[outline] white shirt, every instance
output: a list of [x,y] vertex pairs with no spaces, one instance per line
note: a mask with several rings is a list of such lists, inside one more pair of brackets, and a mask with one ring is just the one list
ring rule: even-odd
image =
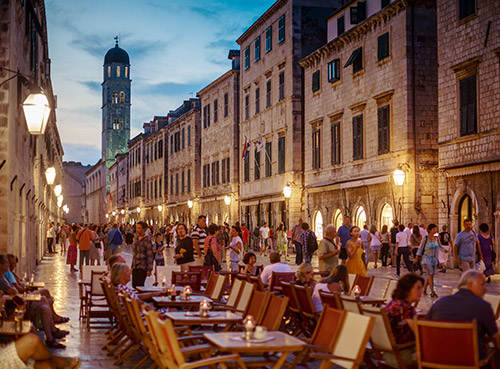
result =
[[[242,258],[242,247],[243,243],[241,238],[238,236],[231,240],[230,246],[240,250],[240,253],[236,253],[231,247],[230,251],[230,261],[235,262],[239,262]],[[240,247],[238,247],[237,243],[240,243]]]
[[370,232],[368,230],[364,229],[361,231],[360,232],[360,238],[362,242],[366,242],[367,243],[369,239]]
[[396,235],[396,243],[398,243],[398,247],[407,247],[408,245],[408,243],[409,237],[407,233],[403,231],[404,232],[398,232]]
[[413,232],[413,230],[407,227],[406,227],[404,231],[408,236],[408,240],[410,238]]
[[424,229],[425,228],[419,227],[420,233],[422,237],[428,236],[428,232]]
[[269,238],[269,231],[270,231],[269,227],[264,227],[263,225],[260,229],[260,232],[263,239],[265,239]]
[[380,237],[380,233],[378,231],[374,233],[376,234],[371,234],[372,239],[371,240],[371,245],[373,246],[377,246],[381,245],[381,242],[379,238]]
[[266,284],[269,282],[273,272],[291,272],[289,265],[282,263],[278,262],[270,265],[267,265],[263,270],[260,276],[261,279],[264,284]]
[[326,283],[317,283],[314,289],[312,296],[312,300],[315,307],[316,311],[320,312],[323,308],[323,306],[320,295],[319,296],[319,291],[323,291],[326,292],[331,293]]

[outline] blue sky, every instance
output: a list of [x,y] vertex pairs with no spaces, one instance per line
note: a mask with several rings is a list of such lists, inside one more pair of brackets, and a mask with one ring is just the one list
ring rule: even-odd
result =
[[120,46],[129,53],[131,61],[132,95],[131,125],[133,137],[142,130],[142,124],[152,119],[156,115],[165,115],[169,110],[177,108],[182,102],[224,73],[231,67],[227,57],[229,49],[237,49],[236,39],[267,9],[273,4],[273,0],[232,1],[228,0],[85,0],[46,0],[46,6],[53,89],[58,98],[57,121],[65,152],[64,160],[80,161],[84,164],[93,164],[100,158],[101,134],[101,90],[103,58],[107,50],[114,46],[114,36],[120,34]]

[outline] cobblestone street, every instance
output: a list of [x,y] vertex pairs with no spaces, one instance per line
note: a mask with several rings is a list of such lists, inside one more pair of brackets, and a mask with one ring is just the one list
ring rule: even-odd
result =
[[[65,263],[65,257],[60,255],[45,256],[37,268],[36,281],[44,281],[54,297],[55,301],[55,308],[60,315],[71,317],[70,323],[60,326],[61,329],[68,329],[71,333],[61,342],[68,346],[66,350],[59,350],[61,355],[82,358],[82,368],[113,368],[113,360],[105,355],[101,348],[105,342],[104,330],[92,329],[89,333],[84,325],[78,321],[79,301],[78,281],[79,273],[69,273],[69,267]],[[381,297],[384,292],[383,286],[384,278],[395,278],[395,268],[390,267],[374,269],[371,262],[368,274],[377,277],[372,288],[374,297]],[[446,274],[437,273],[436,279],[438,296],[444,296],[449,294],[451,288],[456,286],[459,276],[458,270],[449,270]],[[492,277],[492,283],[488,285],[488,292],[493,293],[500,293],[500,274]],[[136,354],[123,364],[121,368],[133,368],[140,359],[142,354]],[[424,295],[419,305],[424,311],[429,309],[433,299]],[[258,255],[258,264],[269,264],[268,258]],[[167,264],[172,266],[172,247],[167,252]],[[126,249],[123,253],[128,261],[132,260],[131,255]],[[145,285],[151,285],[154,278],[148,278]],[[296,256],[292,255],[287,258],[291,264]],[[313,260],[313,265],[317,266],[316,256]]]

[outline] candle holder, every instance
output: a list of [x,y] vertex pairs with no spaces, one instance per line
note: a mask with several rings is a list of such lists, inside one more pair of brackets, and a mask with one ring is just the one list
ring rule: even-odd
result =
[[361,294],[361,288],[357,285],[356,284],[353,288],[353,294],[355,297],[359,297]]
[[253,333],[255,327],[255,323],[253,318],[251,315],[247,315],[243,322],[245,330],[245,338],[247,341],[251,339],[252,339]]
[[192,289],[189,285],[185,287],[184,290],[185,299],[188,300],[189,300],[192,293]]
[[211,308],[210,303],[205,299],[200,303],[199,312],[200,316],[203,317],[208,317],[210,308]]
[[14,317],[15,325],[15,329],[17,332],[21,332],[22,330],[22,326],[24,315],[24,308],[16,307],[15,310]]

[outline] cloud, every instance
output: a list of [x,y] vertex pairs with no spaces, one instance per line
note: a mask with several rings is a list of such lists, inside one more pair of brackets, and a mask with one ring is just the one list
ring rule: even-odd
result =
[[66,143],[64,146],[65,153],[64,158],[65,161],[76,161],[82,162],[83,165],[94,165],[100,158],[100,147],[92,145],[78,144],[72,144]]

